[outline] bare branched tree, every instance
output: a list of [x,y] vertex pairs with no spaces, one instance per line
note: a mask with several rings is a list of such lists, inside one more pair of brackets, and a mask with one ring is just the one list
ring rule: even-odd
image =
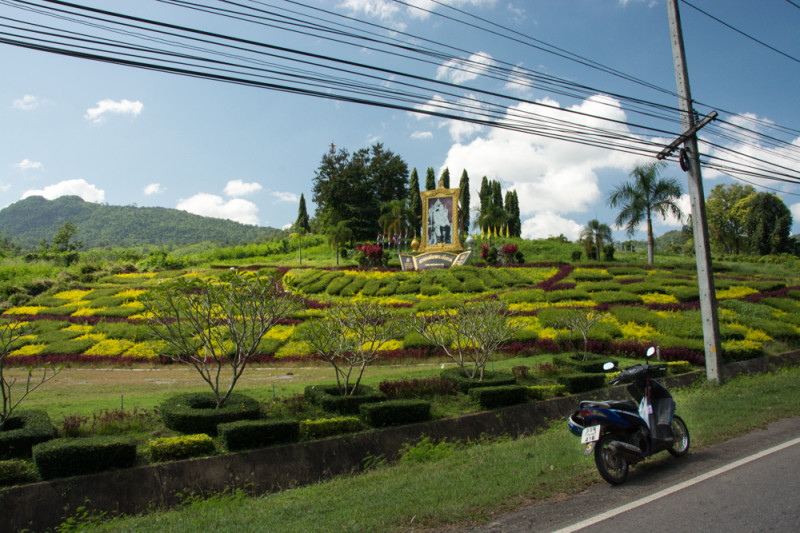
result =
[[484,298],[473,301],[462,301],[455,308],[447,309],[432,315],[420,314],[411,316],[409,325],[411,329],[430,342],[440,347],[463,371],[468,378],[483,381],[486,365],[492,354],[504,343],[511,339],[516,331],[524,326],[508,320],[509,313],[507,305],[501,300],[490,298]]
[[357,390],[366,367],[375,361],[379,356],[378,351],[388,342],[404,333],[404,323],[398,319],[394,311],[372,302],[362,300],[329,307],[321,319],[308,322],[301,334],[303,340],[309,344],[319,357],[333,366],[336,374],[337,385],[342,395],[353,395]]
[[[303,299],[285,290],[279,278],[267,275],[235,272],[226,273],[218,279],[182,278],[160,284],[141,296],[140,300],[151,315],[148,324],[155,337],[167,344],[169,356],[175,361],[193,366],[214,392],[218,408],[224,404],[247,367],[249,359],[256,354],[261,339],[277,322],[303,307]],[[221,381],[222,371],[226,366],[230,368],[231,378],[226,388]]]
[[44,365],[40,378],[34,378],[34,368],[28,367],[24,390],[15,401],[12,395],[12,390],[18,379],[6,377],[5,368],[6,359],[13,350],[13,343],[22,337],[31,333],[32,329],[26,326],[24,322],[13,320],[5,321],[0,321],[0,393],[2,397],[2,408],[0,412],[0,431],[13,412],[27,396],[39,387],[57,375],[63,367],[53,367],[49,365]]
[[592,310],[587,311],[575,309],[568,314],[550,321],[548,324],[556,329],[569,329],[569,343],[572,344],[572,336],[576,331],[581,333],[583,340],[583,360],[588,360],[588,334],[590,330],[595,324],[603,319],[603,315]]

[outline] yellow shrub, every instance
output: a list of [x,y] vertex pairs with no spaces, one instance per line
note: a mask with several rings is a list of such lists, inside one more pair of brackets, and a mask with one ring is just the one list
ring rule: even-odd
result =
[[5,315],[19,315],[36,314],[40,311],[47,308],[41,306],[23,306],[19,307],[12,307],[1,314]]
[[313,353],[313,349],[308,343],[300,341],[285,343],[281,348],[280,347],[274,356],[278,359],[285,357],[299,355],[309,355]]
[[41,350],[47,345],[43,344],[32,344],[23,346],[9,354],[11,356],[24,356],[35,355],[41,352]]
[[150,358],[157,357],[161,351],[163,344],[161,341],[146,341],[138,343],[134,343],[122,354],[127,357],[140,358]]
[[116,294],[115,296],[125,298],[129,298],[134,299],[147,291],[143,289],[127,289]]
[[262,338],[275,339],[284,342],[288,340],[295,330],[295,326],[287,325],[276,325],[265,334]]
[[77,310],[73,312],[71,316],[90,316],[104,311],[108,308],[106,307],[92,308],[88,307],[82,307]]
[[640,295],[642,301],[646,304],[652,304],[679,303],[676,297],[670,294],[652,293],[645,293]]
[[87,294],[92,291],[75,289],[60,292],[54,295],[54,297],[72,301],[81,299]]
[[716,295],[717,299],[738,298],[744,297],[753,294],[758,293],[759,291],[750,287],[744,286],[735,286],[727,289],[717,290]]

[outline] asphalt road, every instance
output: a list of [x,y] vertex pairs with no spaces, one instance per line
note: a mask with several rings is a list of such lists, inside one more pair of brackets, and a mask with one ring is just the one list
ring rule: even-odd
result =
[[698,451],[691,450],[685,458],[673,459],[663,453],[663,460],[652,460],[632,469],[626,483],[616,487],[603,483],[564,500],[543,502],[498,517],[483,526],[460,529],[464,533],[583,532],[673,532],[726,531],[739,533],[750,532],[800,532],[800,416],[775,423],[766,430],[759,431]]

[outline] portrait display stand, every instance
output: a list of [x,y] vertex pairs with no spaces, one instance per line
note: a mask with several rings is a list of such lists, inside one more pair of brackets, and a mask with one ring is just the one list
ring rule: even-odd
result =
[[455,265],[465,265],[473,251],[463,251],[458,231],[460,222],[458,201],[460,196],[460,188],[446,189],[440,180],[437,188],[433,190],[420,192],[422,203],[422,234],[418,248],[414,248],[415,254],[400,254],[400,261],[403,270],[421,270],[433,268],[448,268]]

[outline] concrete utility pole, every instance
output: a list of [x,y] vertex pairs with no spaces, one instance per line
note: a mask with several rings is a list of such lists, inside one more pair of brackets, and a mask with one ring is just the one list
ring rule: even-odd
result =
[[[688,179],[691,202],[701,312],[704,341],[707,377],[709,381],[721,382],[723,377],[721,373],[721,349],[718,314],[706,219],[705,205],[696,132],[704,124],[696,126],[685,56],[678,4],[678,0],[667,0],[676,82],[684,136],[684,148],[687,158],[681,157],[683,168],[688,158]],[[704,123],[713,119],[715,115],[711,116]]]

